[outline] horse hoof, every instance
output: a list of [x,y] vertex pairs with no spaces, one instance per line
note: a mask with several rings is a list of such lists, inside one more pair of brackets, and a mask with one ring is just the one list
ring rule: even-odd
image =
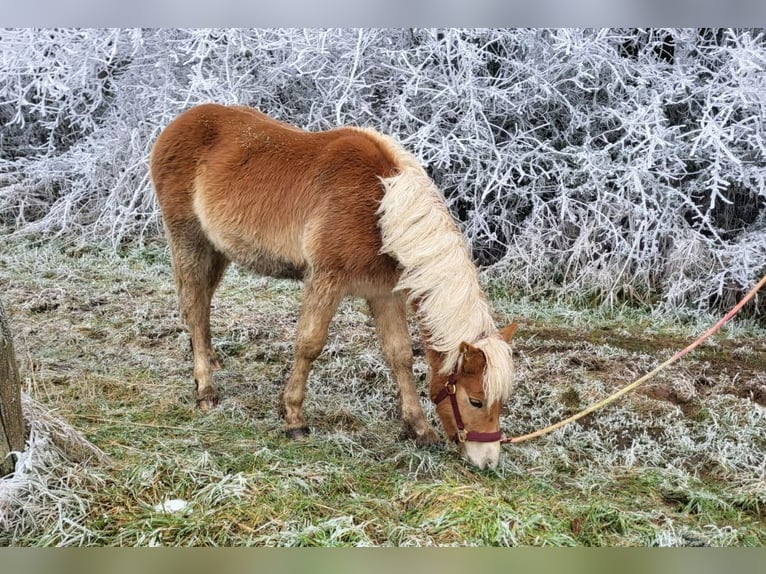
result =
[[206,411],[216,407],[219,401],[219,397],[215,388],[211,385],[207,385],[201,389],[198,381],[195,377],[195,397],[197,405],[202,411]]
[[197,396],[196,401],[198,408],[203,411],[207,411],[212,409],[216,407],[219,402],[219,398],[216,392],[207,393],[202,396]]
[[415,442],[418,447],[423,447],[435,445],[440,443],[441,441],[438,435],[432,430],[428,429],[426,432],[420,433],[415,436]]
[[302,427],[291,428],[285,430],[287,437],[294,440],[304,438],[310,434],[310,429],[306,425]]
[[411,425],[405,424],[400,435],[400,439],[411,439],[415,441],[416,446],[421,447],[437,444],[441,442],[440,438],[434,430],[430,428],[418,429]]
[[217,399],[204,398],[202,399],[197,399],[197,405],[199,409],[203,411],[207,411],[211,410],[216,407],[218,403]]

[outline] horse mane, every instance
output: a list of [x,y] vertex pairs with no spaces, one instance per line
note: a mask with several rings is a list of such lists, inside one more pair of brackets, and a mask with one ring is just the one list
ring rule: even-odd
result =
[[484,351],[487,363],[484,379],[485,396],[489,403],[506,400],[513,387],[513,366],[510,346],[501,339],[495,326],[488,302],[478,280],[478,274],[462,234],[434,183],[414,156],[393,139],[369,129],[362,130],[378,141],[394,160],[398,169],[395,175],[381,178],[384,194],[378,210],[383,252],[395,258],[403,268],[396,289],[407,293],[409,301],[417,303],[418,319],[428,335],[428,346],[444,355],[440,373],[446,376],[458,366],[461,342],[467,342]]

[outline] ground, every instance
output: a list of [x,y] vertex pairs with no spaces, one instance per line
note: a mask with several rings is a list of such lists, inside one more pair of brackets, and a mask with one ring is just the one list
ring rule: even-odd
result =
[[[256,277],[230,268],[213,303],[213,342],[224,366],[214,377],[223,398],[219,407],[207,414],[195,409],[188,338],[178,316],[167,250],[162,240],[118,251],[54,240],[7,240],[0,251],[0,292],[12,322],[26,392],[108,454],[111,463],[77,463],[85,476],[75,504],[47,499],[66,520],[40,519],[0,536],[3,544],[192,545],[763,545],[766,541],[766,353],[763,328],[755,322],[737,321],[690,355],[616,403],[549,435],[506,448],[498,470],[476,471],[463,462],[451,445],[425,450],[400,437],[395,388],[380,355],[364,303],[347,299],[332,324],[328,343],[309,380],[306,414],[313,431],[308,440],[290,441],[283,435],[276,401],[288,371],[301,294],[300,284]],[[489,289],[499,325],[514,320],[521,323],[514,342],[518,388],[503,410],[502,429],[509,435],[521,435],[565,418],[638,378],[679,350],[715,321],[715,317],[663,316],[643,310],[584,311],[508,294],[495,282]],[[423,352],[416,346],[416,367],[424,408],[439,428],[426,394]],[[175,513],[161,505],[172,499],[187,503]]]

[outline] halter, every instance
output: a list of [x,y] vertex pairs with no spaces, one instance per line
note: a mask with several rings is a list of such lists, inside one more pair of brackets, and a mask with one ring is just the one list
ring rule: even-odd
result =
[[456,391],[457,379],[454,373],[448,377],[448,381],[445,385],[432,401],[437,405],[446,398],[449,397],[453,412],[457,428],[457,432],[452,440],[457,443],[463,443],[468,441],[477,442],[495,442],[500,440],[502,436],[501,431],[489,432],[466,431],[460,414],[456,397]]

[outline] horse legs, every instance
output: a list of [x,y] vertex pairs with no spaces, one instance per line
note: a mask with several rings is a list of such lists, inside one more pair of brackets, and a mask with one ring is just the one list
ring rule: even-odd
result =
[[302,406],[305,395],[305,387],[309,371],[313,362],[320,353],[326,341],[329,324],[337,309],[343,294],[329,281],[325,281],[317,277],[306,279],[304,290],[304,298],[299,321],[295,346],[295,354],[293,367],[282,394],[286,433],[293,439],[306,435],[309,431],[303,416]]
[[213,294],[229,262],[227,258],[219,252],[209,243],[200,230],[190,224],[178,233],[167,232],[170,240],[173,268],[181,313],[189,331],[193,356],[196,399],[198,406],[204,410],[214,407],[218,402],[218,394],[212,383],[212,370],[221,367],[212,348],[210,326],[210,305]]
[[372,313],[384,356],[394,376],[399,388],[400,407],[405,434],[414,439],[419,446],[438,442],[438,435],[427,421],[417,393],[412,370],[413,359],[411,338],[407,327],[405,302],[402,296],[394,294],[367,299]]

